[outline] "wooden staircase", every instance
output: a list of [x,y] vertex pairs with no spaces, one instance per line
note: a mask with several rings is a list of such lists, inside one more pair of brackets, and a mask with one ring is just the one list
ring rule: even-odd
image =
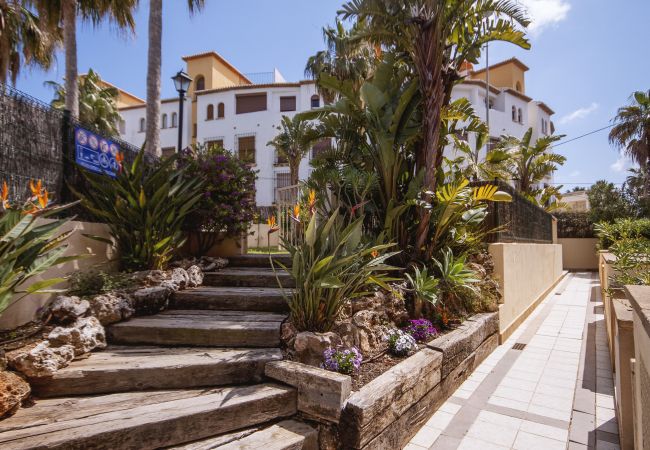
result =
[[[296,413],[297,394],[293,388],[264,380],[264,367],[267,362],[283,359],[279,349],[281,324],[287,314],[287,307],[266,256],[248,256],[234,259],[231,267],[206,275],[204,287],[175,293],[170,309],[153,316],[137,318],[108,327],[109,348],[73,363],[51,378],[31,380],[37,399],[34,406],[19,410],[17,414],[0,422],[0,449],[68,448],[119,449],[146,449],[166,447],[182,449],[245,449],[262,448],[272,450],[317,448],[317,432],[308,425],[289,418]],[[283,273],[283,287],[288,279]]]

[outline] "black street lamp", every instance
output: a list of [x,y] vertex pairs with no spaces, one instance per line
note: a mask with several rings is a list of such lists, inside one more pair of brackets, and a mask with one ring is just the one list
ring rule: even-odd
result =
[[172,77],[176,89],[179,94],[179,117],[178,128],[179,126],[178,135],[178,144],[177,153],[182,149],[183,118],[183,106],[185,94],[189,89],[190,83],[192,82],[192,78],[182,70]]

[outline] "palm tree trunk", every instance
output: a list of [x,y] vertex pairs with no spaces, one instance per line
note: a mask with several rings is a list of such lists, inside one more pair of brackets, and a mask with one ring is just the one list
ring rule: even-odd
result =
[[76,29],[77,0],[65,0],[63,4],[63,9],[62,13],[64,34],[65,60],[65,108],[70,112],[73,117],[79,117],[79,102],[78,79],[77,54]]
[[148,57],[147,80],[146,126],[146,143],[145,151],[157,155],[161,155],[160,146],[160,111],[161,105],[160,101],[161,71],[162,11],[162,0],[150,0],[150,4],[148,30],[149,36]]
[[290,165],[290,181],[291,185],[297,185],[299,182],[299,168],[300,160],[296,161],[298,162],[291,162]]

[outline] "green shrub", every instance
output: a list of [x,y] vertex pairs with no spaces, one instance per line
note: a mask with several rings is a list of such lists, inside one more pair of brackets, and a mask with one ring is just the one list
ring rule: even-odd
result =
[[176,251],[184,244],[186,237],[181,228],[187,215],[192,212],[200,198],[202,182],[200,179],[189,179],[185,177],[185,169],[175,167],[176,156],[166,159],[154,167],[147,167],[144,163],[144,149],[142,149],[131,165],[122,167],[115,179],[81,170],[89,186],[84,193],[75,191],[83,206],[100,221],[105,222],[109,227],[112,241],[94,236],[94,238],[117,246],[122,269],[129,270],[152,269],[163,269]]
[[256,212],[255,193],[255,184],[256,174],[249,166],[232,153],[222,148],[211,146],[198,146],[184,150],[179,156],[178,167],[184,169],[184,177],[189,180],[199,179],[203,181],[202,192],[200,199],[184,220],[184,230],[208,232],[198,234],[199,253],[204,254],[221,239],[241,236],[247,232]]
[[612,223],[600,223],[594,226],[599,239],[599,248],[604,250],[609,248],[615,243],[622,240],[639,238],[650,239],[650,219],[619,219]]
[[[373,245],[362,243],[363,215],[347,225],[337,209],[331,215],[320,220],[317,214],[313,212],[301,234],[302,238],[298,244],[293,244],[287,240],[282,243],[292,257],[292,267],[286,269],[295,281],[296,287],[287,299],[290,307],[292,323],[300,331],[326,332],[330,330],[346,301],[370,294],[369,290],[374,286],[381,286],[388,289],[387,282],[391,280],[385,273],[397,269],[384,263],[386,260],[399,252],[381,253],[393,245]],[[294,213],[294,221],[298,218],[299,214]]]
[[623,239],[618,241],[611,246],[609,250],[614,254],[617,260],[613,263],[614,273],[612,280],[612,287],[616,289],[626,285],[650,285],[650,240],[643,238],[635,238],[631,239]]
[[50,268],[78,258],[78,256],[63,256],[69,245],[64,243],[71,231],[58,234],[62,226],[70,219],[55,219],[48,222],[37,221],[41,218],[48,218],[56,215],[74,204],[48,208],[48,194],[39,181],[36,185],[29,183],[35,197],[21,205],[10,205],[7,184],[3,183],[1,194],[2,204],[0,208],[0,314],[7,308],[14,295],[18,293],[27,294],[47,293],[48,288],[64,281],[64,277],[48,279],[29,284],[32,278],[43,273]]
[[591,238],[595,237],[594,225],[590,218],[590,214],[586,212],[562,212],[560,213],[553,213],[557,220],[557,230],[558,238]]

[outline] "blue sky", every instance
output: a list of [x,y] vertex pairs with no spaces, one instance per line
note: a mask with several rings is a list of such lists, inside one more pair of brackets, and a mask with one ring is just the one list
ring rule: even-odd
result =
[[[490,49],[490,61],[494,62],[516,56],[530,67],[526,82],[527,94],[548,104],[555,112],[556,133],[567,135],[566,140],[608,125],[617,108],[628,102],[629,95],[635,90],[650,89],[650,54],[647,49],[647,20],[650,15],[650,0],[519,0],[528,7],[533,21],[530,31],[532,50],[524,51],[508,44],[493,44]],[[323,47],[321,27],[332,22],[343,0],[206,0],[207,6],[203,12],[191,18],[187,12],[185,0],[165,0],[163,34],[163,97],[175,96],[170,77],[183,66],[181,56],[215,49],[243,72],[265,72],[277,67],[289,80],[302,79],[306,59]],[[148,1],[142,0],[137,15],[136,36],[121,36],[108,26],[94,28],[88,24],[79,24],[78,40],[80,73],[92,67],[105,79],[141,97],[145,97]],[[554,177],[557,182],[565,183],[565,188],[602,179],[619,183],[625,180],[628,165],[607,142],[607,130],[556,148],[569,159]],[[47,72],[25,69],[17,83],[17,88],[45,101],[51,100],[52,92],[42,84],[47,80],[62,80],[64,59],[60,54],[56,67]]]

